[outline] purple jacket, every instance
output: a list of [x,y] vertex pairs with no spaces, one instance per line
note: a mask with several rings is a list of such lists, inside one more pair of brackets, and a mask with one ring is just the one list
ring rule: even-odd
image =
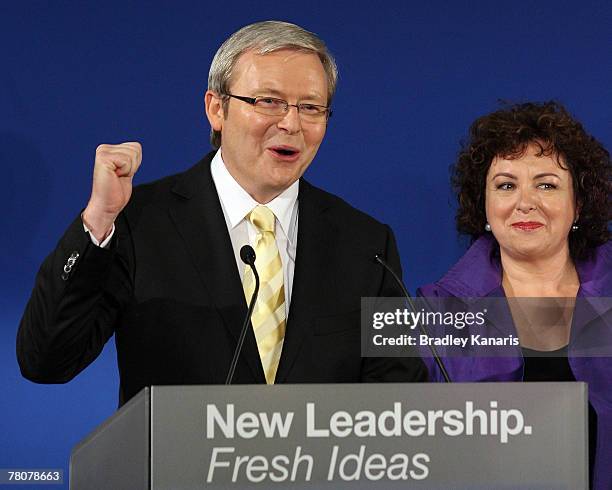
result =
[[[589,387],[589,400],[597,415],[597,444],[593,488],[599,490],[612,490],[612,357],[577,357],[583,327],[596,317],[591,313],[580,311],[576,308],[572,322],[568,352],[569,364],[577,381],[587,382]],[[504,297],[500,262],[493,254],[494,242],[491,236],[483,236],[476,241],[459,261],[438,282],[421,287],[416,294],[424,297],[461,298]],[[523,377],[523,359],[518,348],[516,357],[454,357],[445,358],[444,362],[452,381],[467,382],[494,381],[521,381]],[[597,248],[592,259],[576,263],[580,284],[578,297],[612,297],[612,241]],[[612,345],[612,332],[604,321],[596,333],[602,344]],[[431,381],[443,381],[439,370],[431,358],[424,360],[428,367]],[[595,315],[610,317],[610,301],[603,301]],[[503,322],[508,332],[516,334],[512,321]]]

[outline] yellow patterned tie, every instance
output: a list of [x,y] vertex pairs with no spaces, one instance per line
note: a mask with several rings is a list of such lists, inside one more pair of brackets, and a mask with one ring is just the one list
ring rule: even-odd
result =
[[[265,206],[259,205],[250,212],[247,218],[258,231],[255,241],[256,267],[260,277],[260,287],[257,301],[251,319],[264,372],[268,384],[273,384],[275,379],[284,340],[286,321],[285,311],[284,278],[281,260],[275,238],[275,214]],[[254,290],[255,282],[251,268],[247,266],[245,272],[243,284],[246,299],[249,303]]]

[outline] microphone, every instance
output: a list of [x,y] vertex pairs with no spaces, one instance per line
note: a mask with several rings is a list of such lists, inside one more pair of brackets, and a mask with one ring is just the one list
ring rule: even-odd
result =
[[239,357],[250,322],[253,310],[258,296],[260,281],[258,273],[255,266],[256,255],[254,249],[249,245],[244,245],[240,250],[240,257],[242,261],[252,269],[255,279],[255,288],[249,304],[248,310],[244,320],[243,324],[230,366],[226,379],[225,385],[230,385],[232,381]]
[[[240,250],[240,257],[243,262],[253,268],[256,259],[256,255],[254,249],[249,245],[244,245]],[[256,277],[258,277],[256,273]]]
[[[375,254],[374,259],[390,273],[399,286],[407,301],[408,305],[412,312],[416,312],[416,307],[411,297],[400,278],[390,266],[386,262],[380,254]],[[450,383],[451,381],[447,371],[434,345],[428,344],[430,350],[446,382]],[[422,334],[429,336],[429,334],[425,326],[420,322],[417,323]]]

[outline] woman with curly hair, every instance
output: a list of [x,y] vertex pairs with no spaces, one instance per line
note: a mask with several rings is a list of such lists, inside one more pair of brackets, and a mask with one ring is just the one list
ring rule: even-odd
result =
[[[468,298],[507,297],[509,329],[521,343],[505,357],[446,357],[446,367],[453,381],[583,381],[589,384],[589,445],[591,486],[598,489],[612,489],[612,383],[612,361],[609,355],[586,356],[577,343],[587,328],[577,313],[577,300],[590,297],[612,298],[612,248],[609,226],[612,215],[612,165],[609,153],[557,102],[515,104],[479,118],[471,126],[468,141],[464,145],[453,168],[453,185],[458,197],[457,230],[472,237],[472,246],[452,269],[438,281],[420,288],[419,295],[431,298]],[[610,300],[598,313],[604,324],[599,342],[609,348],[612,337]],[[443,380],[436,364],[426,359],[432,380]]]

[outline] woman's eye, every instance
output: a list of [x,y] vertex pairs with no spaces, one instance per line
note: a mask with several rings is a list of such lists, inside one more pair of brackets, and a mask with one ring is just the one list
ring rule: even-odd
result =
[[558,188],[557,187],[555,184],[549,183],[542,183],[538,185],[539,188],[547,190],[554,189]]
[[497,189],[502,190],[510,190],[514,188],[514,184],[512,183],[504,183],[497,185]]

